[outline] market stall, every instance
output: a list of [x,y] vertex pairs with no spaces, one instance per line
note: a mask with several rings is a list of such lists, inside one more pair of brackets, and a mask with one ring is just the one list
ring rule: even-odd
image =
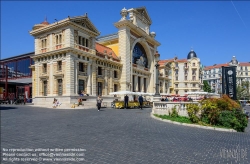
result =
[[[122,96],[128,95],[129,97],[128,107],[131,108],[139,108],[140,105],[138,101],[134,100],[133,96],[141,96],[139,95],[146,96],[151,96],[154,94],[152,93],[137,92],[125,91],[120,91],[116,92],[111,92],[110,95],[123,95],[120,97],[124,97]],[[114,101],[112,105],[110,106],[114,106],[112,107],[119,109],[124,108],[125,104],[124,106],[124,100],[122,99],[123,100]],[[145,97],[145,100],[143,103],[143,107],[150,107],[150,103],[148,100],[147,102]]]

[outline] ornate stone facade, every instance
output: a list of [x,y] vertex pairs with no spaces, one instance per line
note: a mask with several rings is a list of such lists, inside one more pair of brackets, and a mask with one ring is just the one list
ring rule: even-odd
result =
[[[72,103],[72,97],[79,95],[82,91],[91,96],[98,96],[96,95],[108,96],[110,92],[122,90],[151,92],[155,92],[155,53],[160,43],[156,41],[154,32],[149,33],[149,28],[151,24],[150,18],[145,8],[137,8],[128,10],[123,9],[121,13],[122,17],[115,25],[118,30],[117,34],[97,38],[99,32],[86,15],[74,17],[69,17],[60,21],[51,24],[42,22],[41,25],[36,25],[30,33],[35,39],[35,54],[33,58],[35,63],[31,68],[33,69],[33,97],[35,97],[34,104],[51,103],[51,98],[56,97],[60,98],[65,104]],[[140,50],[144,54],[140,54],[133,50],[140,44]],[[140,61],[136,63],[132,61],[135,56],[139,57]],[[130,19],[126,18],[128,13]]]

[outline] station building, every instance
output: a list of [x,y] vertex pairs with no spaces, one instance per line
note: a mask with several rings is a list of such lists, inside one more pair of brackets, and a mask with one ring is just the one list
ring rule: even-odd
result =
[[[121,19],[114,24],[117,29],[116,33],[105,36],[101,36],[99,31],[90,20],[87,15],[73,17],[69,17],[51,24],[46,21],[39,24],[34,25],[30,33],[35,38],[35,53],[33,57],[34,63],[31,67],[32,71],[32,92],[35,99],[34,104],[46,104],[48,101],[51,105],[52,98],[58,97],[59,101],[63,101],[65,104],[72,103],[74,96],[79,95],[82,91],[91,96],[96,97],[97,95],[108,96],[110,92],[119,91],[128,91],[155,92],[156,82],[156,69],[157,64],[161,55],[157,52],[157,48],[161,44],[155,39],[156,33],[149,30],[152,22],[146,8],[142,7],[141,8],[121,9]],[[169,78],[165,76],[160,79],[168,84]]]

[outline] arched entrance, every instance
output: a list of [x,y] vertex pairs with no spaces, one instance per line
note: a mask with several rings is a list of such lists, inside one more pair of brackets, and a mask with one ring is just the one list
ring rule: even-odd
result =
[[[143,45],[141,43],[137,42],[134,46],[133,50],[132,51],[132,63],[135,64],[136,64],[137,70],[135,71],[138,71],[138,68],[143,70],[147,69],[147,71],[150,67],[150,63],[149,65],[150,60],[148,59],[148,55],[145,50]],[[147,92],[147,91],[149,80],[148,76],[144,74],[134,74],[134,71],[132,71],[132,91],[139,92]]]
[[139,65],[146,67],[144,68],[148,68],[148,59],[145,51],[143,47],[140,43],[136,43],[136,45],[134,47],[132,54],[132,63],[135,64],[141,64]]

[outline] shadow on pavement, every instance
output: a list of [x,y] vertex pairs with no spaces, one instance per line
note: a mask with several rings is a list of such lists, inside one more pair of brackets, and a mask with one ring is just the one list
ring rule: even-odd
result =
[[0,106],[0,110],[5,110],[18,109],[16,107],[12,107],[4,106]]

